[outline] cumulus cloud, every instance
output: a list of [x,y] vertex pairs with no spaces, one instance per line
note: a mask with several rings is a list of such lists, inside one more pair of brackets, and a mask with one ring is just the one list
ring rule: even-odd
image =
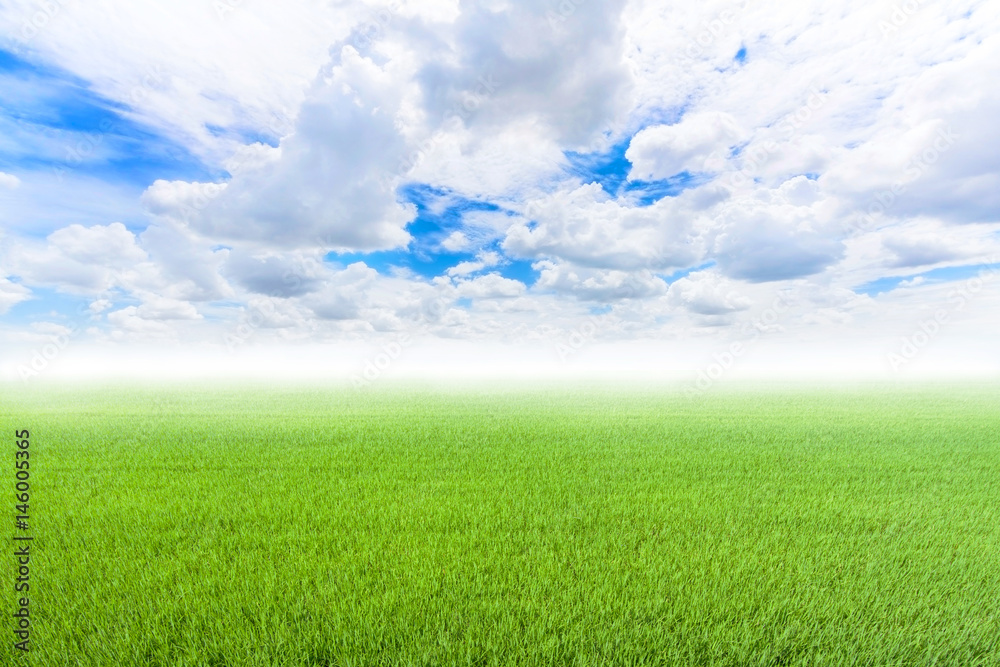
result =
[[146,258],[146,253],[137,246],[135,237],[122,223],[116,222],[106,226],[96,226],[88,228],[76,224],[53,232],[48,238],[49,245],[67,257],[79,262],[120,269]]
[[465,276],[499,264],[501,260],[500,254],[494,252],[481,252],[475,261],[471,261],[461,262],[447,270],[448,275],[454,277]]
[[232,281],[251,292],[277,297],[288,297],[301,296],[321,288],[332,272],[323,265],[322,257],[316,254],[263,252],[253,253],[242,250],[236,250],[229,253],[222,270]]
[[130,314],[146,320],[193,320],[202,318],[195,307],[190,303],[173,299],[163,298],[153,294],[145,296],[144,302],[134,310],[124,309]]
[[459,281],[456,286],[458,294],[465,298],[488,299],[517,297],[525,293],[526,289],[525,285],[518,281],[505,278],[496,273],[492,273],[469,280]]
[[752,299],[740,293],[735,282],[726,279],[716,271],[700,271],[679,279],[671,284],[667,293],[667,299],[672,305],[680,306],[700,315],[721,315],[748,309],[753,303]]
[[466,234],[461,231],[454,231],[440,243],[444,249],[452,252],[461,251],[465,249],[469,246],[470,242]]
[[147,318],[142,316],[137,306],[128,306],[128,307],[108,313],[107,319],[113,328],[112,339],[135,338],[137,334],[141,339],[151,339],[173,338],[175,333],[171,326],[159,318]]
[[370,303],[370,291],[378,280],[378,273],[363,263],[353,263],[341,271],[332,273],[324,283],[323,289],[311,293],[302,301],[318,318],[329,320],[348,320],[357,318],[361,310]]
[[674,200],[665,199],[650,207],[631,207],[609,198],[599,184],[592,183],[572,190],[560,191],[544,199],[532,203],[527,212],[531,219],[522,221],[509,230],[503,244],[505,250],[518,256],[533,258],[547,256],[571,261],[582,266],[621,269],[663,269],[685,267],[699,259],[702,249],[691,215],[680,211],[689,198]]
[[631,272],[578,267],[568,263],[543,260],[533,265],[539,270],[540,276],[535,286],[538,290],[550,290],[588,300],[603,302],[625,299],[645,298],[665,293],[667,286],[664,281],[647,270]]
[[352,46],[344,46],[337,61],[317,84],[298,112],[295,132],[282,142],[280,157],[236,173],[227,185],[157,183],[145,195],[152,212],[186,220],[193,230],[211,238],[255,242],[290,248],[323,247],[331,249],[374,250],[404,246],[411,238],[404,228],[415,216],[414,206],[396,202],[394,173],[406,145],[396,123],[401,101],[400,85],[389,64],[385,69],[362,57]]
[[888,265],[895,268],[922,266],[957,259],[965,255],[962,251],[954,246],[950,239],[931,236],[916,237],[892,236],[883,240],[883,246],[887,253],[889,260]]
[[121,283],[127,274],[134,273],[137,266],[147,258],[147,254],[137,245],[135,236],[120,222],[104,226],[98,225],[90,227],[73,225],[57,230],[48,236],[44,244],[25,242],[13,253],[10,260],[12,273],[19,275],[28,283],[65,288],[70,291],[99,292]]
[[680,122],[673,125],[659,125],[644,129],[632,137],[625,156],[632,164],[629,178],[635,180],[665,179],[685,171],[693,172],[710,171],[716,166],[710,158],[728,153],[745,134],[739,127],[734,117],[726,112],[706,112],[687,114]]
[[429,118],[459,117],[466,125],[503,126],[527,117],[541,122],[556,139],[570,146],[587,145],[623,111],[632,81],[624,56],[623,0],[611,0],[599,3],[571,4],[570,11],[561,6],[554,12],[549,6],[528,0],[511,0],[501,3],[483,0],[459,4],[460,12],[448,30],[448,58],[429,57],[417,77],[423,89]]
[[222,275],[225,261],[230,251],[229,247],[210,244],[182,226],[167,222],[150,225],[140,236],[140,241],[156,268],[156,273],[147,280],[146,287],[150,290],[154,289],[173,298],[196,301],[209,301],[235,297],[235,290]]
[[814,208],[797,206],[786,203],[764,202],[754,199],[735,202],[720,214],[719,226],[710,253],[726,276],[756,282],[762,282],[792,279],[816,274],[828,267],[843,256],[843,244],[838,231],[823,219],[822,212]]

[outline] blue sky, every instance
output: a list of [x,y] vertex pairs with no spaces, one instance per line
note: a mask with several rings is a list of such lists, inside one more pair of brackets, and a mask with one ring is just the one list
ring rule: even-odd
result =
[[[81,345],[213,347],[258,308],[268,313],[252,336],[259,345],[319,344],[402,335],[480,345],[550,346],[584,326],[598,328],[595,343],[631,348],[649,340],[724,347],[756,330],[818,346],[862,340],[875,357],[908,331],[914,318],[1000,264],[1000,137],[994,121],[1000,102],[993,88],[1000,52],[992,18],[976,3],[924,7],[890,30],[880,8],[849,0],[797,14],[779,4],[731,9],[724,3],[609,3],[579,8],[556,26],[538,5],[515,0],[503,16],[473,6],[431,2],[380,16],[376,40],[357,39],[374,14],[364,2],[321,7],[295,1],[281,8],[243,6],[220,15],[191,0],[158,11],[112,2],[114,22],[88,6],[68,5],[30,37],[20,28],[32,5],[16,0],[0,13],[0,336],[11,346],[38,344],[85,311]],[[990,280],[943,349],[993,325],[996,293]],[[777,299],[791,305],[774,324],[757,326]]]
[[857,292],[874,296],[896,289],[902,286],[918,285],[928,283],[950,283],[960,281],[968,282],[979,276],[1000,270],[1000,263],[980,264],[944,267],[906,276],[895,276],[880,278],[857,287]]
[[0,155],[0,169],[9,172],[47,171],[59,174],[78,171],[105,181],[144,189],[158,178],[203,180],[222,177],[223,170],[209,168],[183,145],[130,118],[129,105],[105,97],[95,92],[87,81],[53,64],[22,59],[8,51],[0,50],[0,75],[5,93],[2,102],[2,121],[8,130],[5,149]]

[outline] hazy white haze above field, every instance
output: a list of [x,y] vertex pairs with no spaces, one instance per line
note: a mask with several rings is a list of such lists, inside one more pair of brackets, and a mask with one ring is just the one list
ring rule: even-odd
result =
[[997,376],[1000,364],[1000,3],[987,1],[680,2],[657,0],[302,1],[222,0],[10,0],[0,6],[0,370],[12,381],[100,373],[306,375],[366,382],[418,374],[636,374],[676,378],[705,388],[730,378]]

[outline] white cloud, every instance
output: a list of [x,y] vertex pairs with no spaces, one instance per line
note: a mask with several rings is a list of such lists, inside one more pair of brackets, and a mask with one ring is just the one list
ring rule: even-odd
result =
[[649,207],[640,208],[627,206],[608,197],[599,184],[593,183],[567,191],[559,191],[544,199],[532,203],[525,212],[529,220],[523,220],[510,229],[503,243],[504,250],[519,256],[532,258],[545,256],[556,257],[585,266],[633,270],[649,268],[664,269],[685,267],[699,260],[703,251],[691,210],[684,210],[697,195],[691,194],[675,199],[664,199]]
[[12,282],[6,278],[0,276],[0,314],[4,314],[13,306],[30,298],[32,292],[22,285]]
[[378,280],[378,273],[363,263],[355,263],[335,273],[326,280],[323,289],[310,293],[302,300],[318,318],[326,320],[350,320],[358,318],[361,310],[370,304],[370,292]]
[[160,179],[151,184],[142,195],[141,201],[148,211],[156,215],[170,216],[188,222],[202,211],[227,188],[227,183],[168,181]]
[[134,311],[135,315],[146,320],[194,320],[202,317],[194,306],[188,302],[158,297],[157,295],[145,295],[144,302]]
[[499,264],[501,260],[500,254],[492,252],[483,252],[478,255],[476,261],[469,261],[461,262],[455,266],[448,269],[446,273],[450,276],[455,277],[465,276]]
[[56,231],[48,236],[48,243],[67,257],[79,262],[120,269],[146,258],[146,253],[137,246],[135,237],[122,223],[116,222],[106,226],[84,227],[80,225],[73,225]]
[[953,245],[950,239],[932,236],[910,237],[896,235],[883,239],[883,246],[890,258],[889,267],[911,267],[924,266],[961,258],[964,253]]
[[469,280],[459,281],[456,286],[459,295],[466,298],[484,299],[505,298],[515,297],[524,294],[526,289],[524,284],[518,281],[505,278],[496,273],[492,273]]
[[461,231],[455,231],[442,241],[441,246],[446,250],[456,252],[466,249],[470,244],[468,237]]
[[19,187],[21,183],[20,179],[17,176],[3,172],[0,172],[0,188],[4,188],[13,190]]
[[668,300],[674,305],[681,306],[699,315],[721,315],[748,309],[754,301],[738,291],[737,284],[724,278],[717,271],[700,271],[679,279],[670,285],[667,295]]
[[101,313],[105,311],[112,306],[112,302],[107,299],[97,299],[89,304],[89,309],[92,313],[96,315]]
[[147,318],[142,316],[137,306],[130,306],[119,310],[108,313],[107,318],[109,322],[114,328],[112,337],[116,339],[134,338],[138,334],[141,339],[151,338],[155,339],[166,338],[174,338],[175,330],[158,318]]
[[560,141],[571,146],[587,145],[625,110],[632,78],[624,59],[625,44],[621,21],[622,0],[576,5],[563,17],[553,14],[548,6],[527,0],[507,0],[501,4],[487,1],[460,3],[460,13],[441,37],[449,44],[447,55],[430,52],[418,76],[426,99],[428,117],[440,118],[468,102],[474,112],[462,119],[467,126],[482,126],[485,133],[529,117],[542,123]]
[[541,290],[553,290],[559,293],[572,295],[582,299],[604,302],[622,299],[644,298],[664,293],[667,287],[665,282],[647,270],[631,272],[616,270],[597,269],[574,266],[568,263],[543,260],[533,265],[541,272],[535,287]]
[[282,142],[280,157],[237,172],[226,186],[157,183],[145,194],[151,212],[184,220],[198,233],[218,239],[254,242],[288,248],[324,247],[330,249],[375,250],[404,246],[411,238],[404,228],[415,216],[414,206],[396,203],[393,193],[397,181],[391,172],[398,164],[407,145],[397,126],[401,102],[401,76],[392,62],[384,68],[359,55],[352,46],[344,46],[337,61],[316,85],[298,112],[295,132]]
[[235,283],[251,292],[276,297],[290,297],[303,295],[321,288],[333,273],[328,267],[324,266],[322,256],[318,253],[279,253],[271,251],[252,253],[240,249],[229,252],[222,271]]
[[225,247],[212,247],[211,242],[196,235],[182,226],[167,221],[149,226],[140,236],[141,245],[148,253],[156,269],[155,274],[147,277],[144,287],[148,291],[157,291],[166,296],[184,300],[207,301],[234,297],[235,291],[222,275],[224,263],[231,251]]
[[119,222],[88,227],[73,225],[57,230],[48,236],[45,243],[22,242],[12,251],[8,260],[11,272],[22,277],[27,284],[62,287],[70,291],[99,292],[121,284],[129,274],[134,275],[137,268],[146,258],[146,254],[136,243],[135,236]]
[[821,205],[810,207],[793,205],[780,199],[768,202],[748,198],[728,202],[719,213],[718,226],[710,253],[726,276],[757,282],[790,279],[816,274],[835,263],[844,254],[839,228],[832,225]]
[[644,129],[634,136],[625,155],[632,164],[629,180],[644,180],[665,179],[685,171],[694,172],[713,171],[722,161],[713,164],[711,158],[720,154],[724,157],[745,134],[732,115],[722,112],[698,112],[685,116],[679,123],[672,125],[659,125]]

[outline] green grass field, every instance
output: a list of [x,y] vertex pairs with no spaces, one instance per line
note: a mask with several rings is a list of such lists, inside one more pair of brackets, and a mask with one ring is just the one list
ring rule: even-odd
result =
[[695,400],[673,390],[570,389],[492,390],[377,387],[362,391],[313,387],[52,387],[0,388],[0,410],[7,444],[2,489],[14,535],[14,429],[31,429],[32,650],[28,661],[13,650],[14,558],[3,558],[4,622],[0,663],[43,665],[1000,665],[1000,387],[720,390]]

